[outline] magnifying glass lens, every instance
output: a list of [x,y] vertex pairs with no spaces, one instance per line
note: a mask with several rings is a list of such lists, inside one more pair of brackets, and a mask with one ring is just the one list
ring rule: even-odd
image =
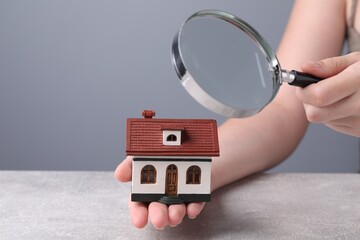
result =
[[181,57],[185,68],[191,76],[202,89],[218,101],[229,107],[246,111],[252,112],[261,110],[267,103],[271,101],[275,93],[273,78],[269,61],[253,39],[242,31],[239,31],[239,27],[221,19],[210,17],[200,17],[188,20],[181,30],[178,41]]
[[174,39],[172,47],[172,61],[183,86],[200,104],[212,111],[227,117],[247,117],[255,114],[264,108],[276,96],[281,84],[285,82],[293,86],[306,87],[323,79],[293,70],[292,71],[282,70],[275,54],[265,39],[252,27],[246,22],[232,14],[216,10],[204,10],[194,14],[187,19]]

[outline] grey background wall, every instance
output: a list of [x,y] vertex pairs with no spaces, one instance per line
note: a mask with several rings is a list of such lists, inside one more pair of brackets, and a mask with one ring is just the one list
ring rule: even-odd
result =
[[[120,1],[68,0],[56,1],[42,0],[24,1],[16,0],[10,1],[0,0],[0,169],[27,170],[113,170],[125,156],[125,122],[127,117],[140,117],[142,109],[156,109],[157,117],[192,118],[215,118],[221,123],[225,119],[201,107],[187,94],[178,81],[170,61],[170,47],[174,34],[186,17],[198,10],[212,8],[226,10],[242,17],[259,30],[276,50],[294,1],[278,0],[267,1],[255,0],[229,1],[212,0],[207,1],[129,0]],[[320,125],[313,125],[296,152],[284,163],[271,171],[310,172],[356,172],[359,167],[359,152],[358,139],[336,133]]]

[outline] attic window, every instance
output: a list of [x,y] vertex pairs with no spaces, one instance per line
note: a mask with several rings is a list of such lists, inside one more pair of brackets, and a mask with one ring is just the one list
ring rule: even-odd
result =
[[177,136],[173,134],[171,134],[167,136],[167,140],[165,141],[170,142],[176,142],[177,140]]
[[181,144],[181,130],[163,130],[163,145],[170,146],[180,146]]

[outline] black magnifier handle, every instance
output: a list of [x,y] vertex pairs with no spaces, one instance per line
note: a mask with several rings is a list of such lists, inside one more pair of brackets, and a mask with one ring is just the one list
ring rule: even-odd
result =
[[289,84],[294,86],[305,87],[311,84],[316,83],[324,79],[311,75],[293,70],[289,72],[287,71],[283,71],[282,74],[283,80]]

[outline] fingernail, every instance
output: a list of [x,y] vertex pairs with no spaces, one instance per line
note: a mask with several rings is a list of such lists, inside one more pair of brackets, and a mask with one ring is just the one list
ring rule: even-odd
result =
[[195,216],[187,216],[191,219],[195,219],[197,217]]

